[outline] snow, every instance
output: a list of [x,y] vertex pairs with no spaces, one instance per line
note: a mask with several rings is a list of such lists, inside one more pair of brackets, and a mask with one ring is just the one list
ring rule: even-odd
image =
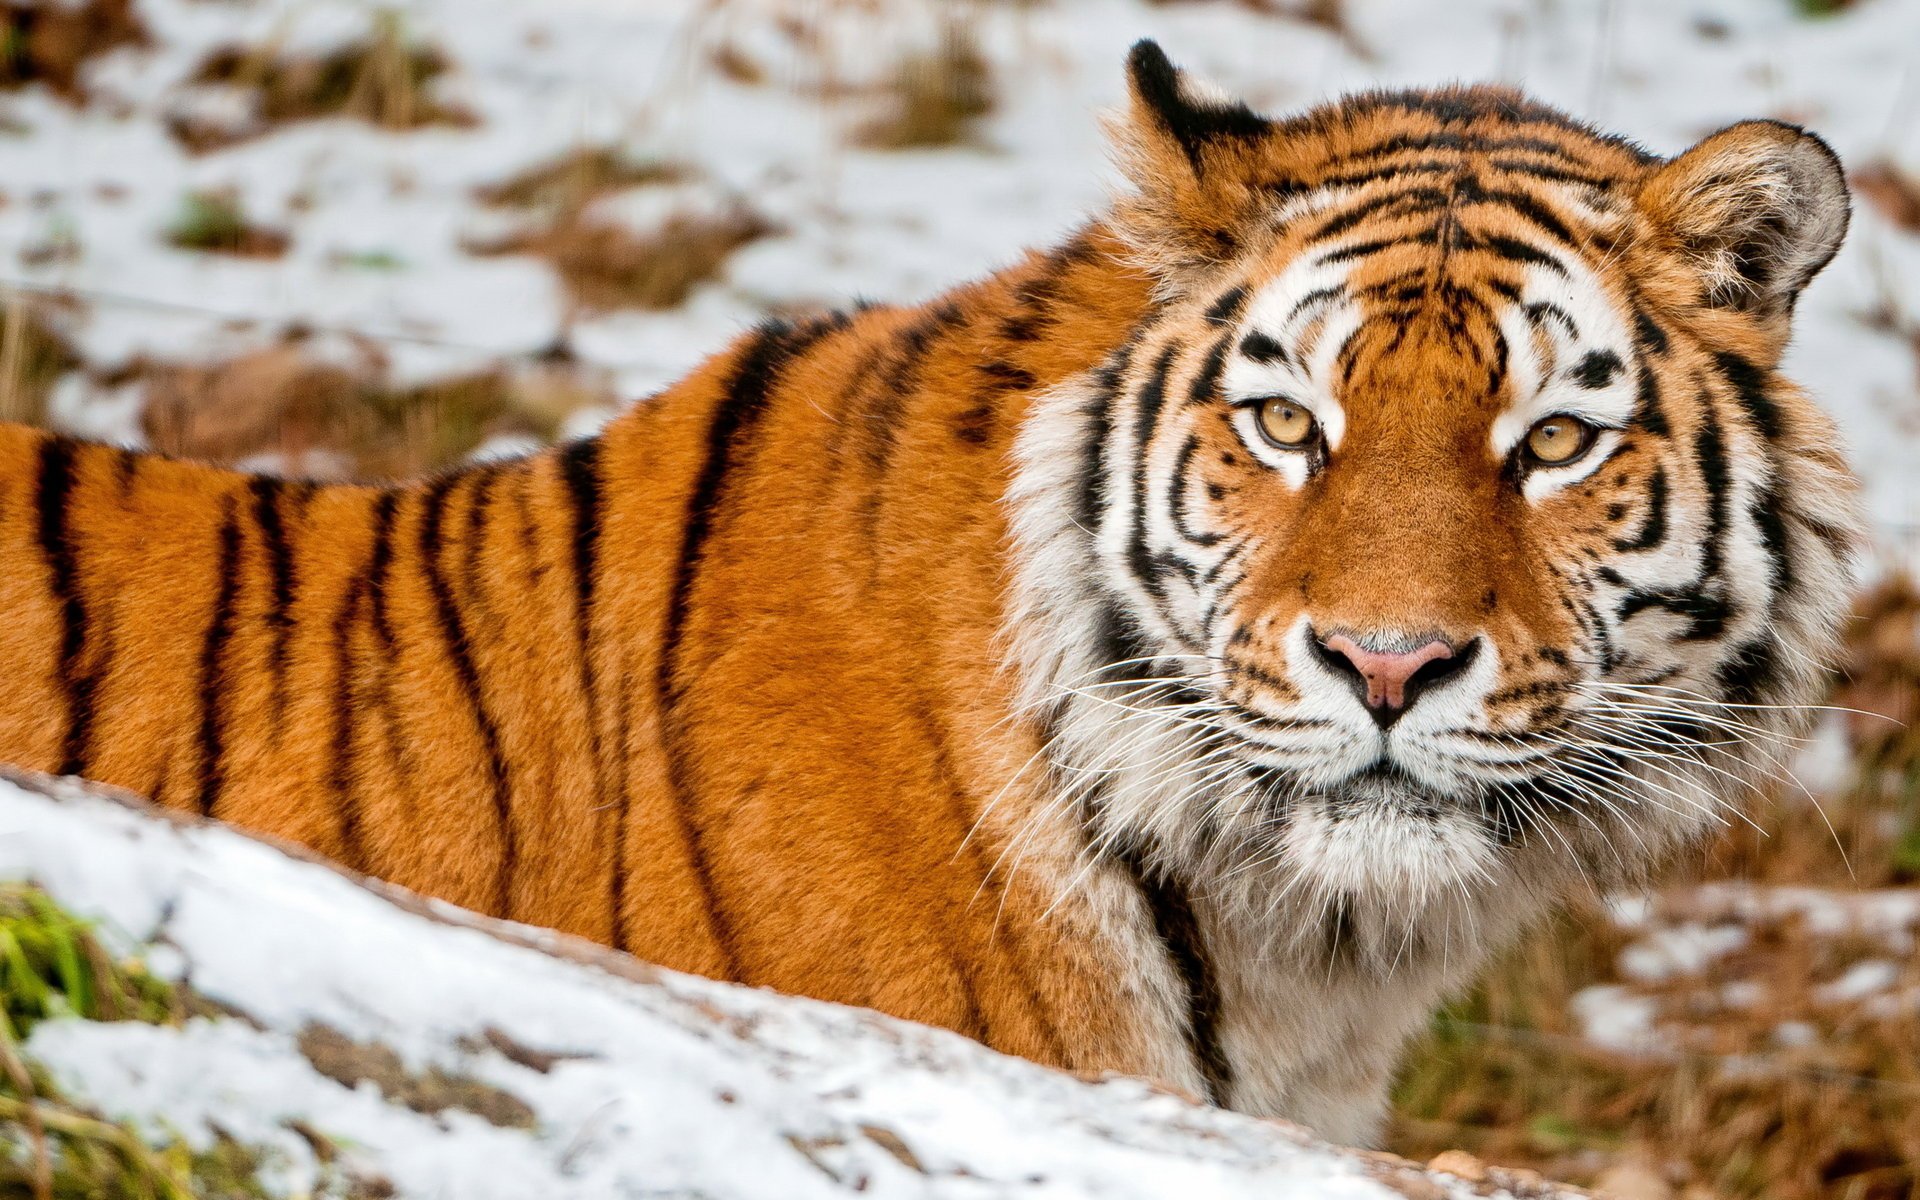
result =
[[1730,924],[1710,926],[1694,922],[1684,922],[1673,926],[1657,929],[1619,954],[1618,969],[1623,976],[1642,983],[1663,982],[1679,976],[1701,974],[1716,960],[1747,944],[1748,936],[1745,927]]
[[1602,984],[1583,988],[1573,996],[1572,1007],[1586,1041],[1600,1048],[1628,1055],[1660,1055],[1668,1050],[1666,1041],[1655,1028],[1656,1002],[1621,985]]
[[[1817,1031],[1838,1014],[1850,1021],[1897,1022],[1920,1012],[1920,989],[1908,966],[1920,927],[1920,888],[1849,889],[1722,880],[1672,886],[1657,893],[1608,897],[1605,915],[1615,928],[1634,937],[1615,957],[1615,979],[1578,991],[1572,1005],[1583,1039],[1606,1050],[1654,1058],[1670,1057],[1677,1049],[1718,1058],[1724,1070],[1736,1062],[1717,1048],[1748,1019],[1771,1022],[1771,1041],[1782,1050],[1826,1046],[1833,1040]],[[1824,967],[1836,952],[1852,955],[1877,947],[1883,952]],[[1772,1069],[1757,1057],[1745,1065],[1754,1070]],[[1810,955],[1816,981],[1806,979],[1807,959]]]
[[1719,881],[1687,889],[1678,901],[1697,920],[1736,920],[1747,924],[1776,923],[1798,918],[1812,935],[1830,938],[1846,934],[1858,934],[1879,939],[1894,953],[1910,953],[1920,922],[1920,889],[1888,889],[1844,891],[1805,886],[1761,885],[1735,881]]
[[1900,979],[1900,968],[1893,962],[1881,959],[1873,959],[1854,963],[1837,979],[1816,989],[1815,998],[1825,1004],[1844,1004],[1856,1002],[1886,991],[1894,986]]
[[[73,327],[92,381],[143,356],[166,361],[224,358],[272,341],[289,325],[365,331],[389,342],[403,378],[448,375],[548,347],[564,330],[585,362],[611,369],[627,400],[659,388],[769,308],[869,297],[911,303],[1052,241],[1100,206],[1111,178],[1095,114],[1121,99],[1123,51],[1137,36],[1158,36],[1177,60],[1269,112],[1297,109],[1349,88],[1501,78],[1667,154],[1740,117],[1781,116],[1810,123],[1856,165],[1883,158],[1920,173],[1920,100],[1910,50],[1920,39],[1920,5],[1866,0],[1834,19],[1805,20],[1787,2],[1587,0],[1551,4],[1506,0],[1347,0],[1353,37],[1228,0],[1170,6],[1141,0],[1074,0],[966,7],[993,74],[996,107],[966,144],[938,150],[884,153],[849,144],[901,52],[932,45],[944,10],[921,0],[823,7],[780,0],[562,0],[395,0],[405,30],[452,61],[437,98],[472,111],[477,124],[391,133],[343,119],[290,125],[212,153],[190,155],[165,131],[168,118],[191,111],[245,121],[233,94],[185,82],[208,51],[231,43],[318,52],[366,34],[374,9],[356,0],[256,0],[245,5],[143,0],[152,46],[120,48],[89,66],[93,103],[77,109],[35,88],[0,101],[20,135],[0,138],[0,247],[26,247],[65,232],[81,246],[78,259],[0,265],[11,282],[78,295]],[[580,147],[608,144],[697,168],[704,196],[747,200],[782,231],[737,253],[722,278],[670,313],[618,313],[570,321],[553,271],[534,258],[477,256],[469,242],[504,221],[474,191]],[[1861,317],[1884,304],[1920,316],[1920,240],[1862,203],[1847,247],[1801,306],[1789,367],[1837,412],[1864,470],[1886,560],[1920,554],[1913,347]],[[279,261],[236,260],[175,250],[160,235],[190,189],[233,188],[252,217],[290,232],[292,247]],[[644,226],[658,220],[658,198],[636,193],[608,204],[609,214]],[[743,84],[713,65],[723,45],[755,62],[765,81]],[[126,418],[111,398],[97,417],[57,410],[73,427],[97,433]],[[371,255],[397,264],[377,271],[353,264]]]
[[[347,875],[223,827],[170,817],[64,782],[20,775],[0,780],[0,880],[34,880],[67,908],[98,920],[121,952],[160,942],[149,963],[238,1015],[168,1027],[55,1020],[37,1026],[25,1048],[65,1093],[145,1131],[205,1142],[215,1129],[280,1152],[273,1182],[290,1196],[312,1186],[317,1164],[295,1121],[347,1149],[350,1170],[390,1181],[398,1196],[585,1197],[692,1194],[801,1200],[860,1192],[883,1197],[1252,1197],[1306,1200],[1568,1194],[1497,1169],[1480,1184],[1318,1144],[1298,1128],[1206,1108],[1129,1079],[1088,1082],[995,1053],[957,1036],[856,1010],[678,975],[545,932],[488,920]],[[472,1111],[411,1112],[368,1081],[351,1088],[322,1073],[300,1040],[317,1026],[392,1049],[411,1073],[438,1068],[508,1094],[532,1110],[532,1129],[493,1123]],[[548,1064],[528,1049],[562,1055]]]

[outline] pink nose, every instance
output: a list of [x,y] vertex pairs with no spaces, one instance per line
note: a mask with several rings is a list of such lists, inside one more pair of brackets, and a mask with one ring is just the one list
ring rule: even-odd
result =
[[1408,703],[1408,684],[1421,669],[1430,663],[1454,658],[1453,647],[1438,638],[1406,652],[1378,652],[1365,649],[1347,635],[1334,635],[1322,643],[1326,650],[1345,659],[1364,681],[1367,705],[1373,709],[1399,710]]

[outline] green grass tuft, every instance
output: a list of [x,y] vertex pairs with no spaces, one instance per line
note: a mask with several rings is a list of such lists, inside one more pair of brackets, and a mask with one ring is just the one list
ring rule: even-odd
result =
[[[271,1153],[217,1133],[211,1145],[200,1150],[175,1137],[153,1146],[130,1124],[110,1121],[65,1097],[23,1051],[22,1040],[43,1021],[77,1019],[175,1024],[208,1008],[184,990],[151,976],[137,960],[116,958],[98,940],[91,924],[65,911],[41,890],[22,884],[0,885],[0,1196],[45,1200],[265,1200],[270,1194],[260,1178]],[[351,1195],[336,1171],[327,1173],[320,1195]]]

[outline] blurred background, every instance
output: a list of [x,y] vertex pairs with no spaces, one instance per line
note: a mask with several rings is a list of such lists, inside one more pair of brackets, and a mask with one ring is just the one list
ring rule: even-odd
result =
[[1920,608],[1911,570],[1920,553],[1920,0],[393,0],[0,0],[0,416],[137,446],[312,478],[393,477],[587,434],[766,314],[867,298],[912,303],[1056,239],[1100,205],[1110,183],[1095,114],[1120,100],[1125,46],[1152,34],[1184,65],[1273,112],[1376,84],[1506,80],[1668,155],[1730,120],[1766,115],[1811,125],[1850,165],[1858,210],[1849,246],[1804,300],[1789,368],[1839,416],[1864,471],[1879,544],[1829,714],[1744,822],[1643,894],[1589,896],[1445,1013],[1407,1059],[1387,1148],[1421,1159],[1453,1146],[1630,1197],[1920,1197]]

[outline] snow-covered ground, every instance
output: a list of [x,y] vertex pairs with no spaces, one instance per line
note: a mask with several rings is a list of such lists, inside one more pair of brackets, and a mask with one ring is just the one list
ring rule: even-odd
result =
[[[42,1022],[24,1046],[66,1096],[142,1129],[205,1144],[214,1131],[279,1152],[266,1177],[276,1194],[303,1195],[315,1184],[315,1134],[344,1151],[347,1169],[364,1181],[386,1180],[394,1197],[535,1198],[690,1197],[1047,1197],[1371,1200],[1574,1196],[1574,1191],[1468,1162],[1461,1177],[1318,1144],[1298,1128],[1209,1109],[1129,1080],[1086,1081],[997,1054],[961,1037],[855,1010],[682,976],[550,934],[484,919],[365,883],[224,828],[144,811],[63,781],[0,777],[0,881],[34,880],[68,910],[100,921],[119,951],[145,950],[153,973],[185,983],[232,1014],[171,1027],[65,1019]],[[404,1087],[336,1081],[368,1047],[389,1047],[407,1076],[459,1078],[460,1103],[431,1114],[403,1105]]]
[[[288,327],[367,333],[389,355],[396,380],[440,377],[566,342],[585,361],[614,371],[618,395],[632,400],[676,376],[768,308],[870,297],[911,302],[1055,239],[1100,204],[1109,180],[1095,114],[1121,97],[1123,50],[1137,36],[1158,36],[1178,60],[1270,111],[1294,110],[1354,87],[1503,79],[1668,154],[1735,118],[1777,115],[1811,124],[1854,165],[1886,159],[1920,176],[1920,2],[1861,0],[1836,17],[1811,21],[1786,0],[1346,0],[1347,31],[1281,15],[1304,3],[1051,0],[1025,4],[918,0],[828,4],[800,0],[139,0],[150,44],[118,49],[89,63],[82,107],[37,88],[0,97],[0,281],[72,295],[60,318],[84,364],[59,394],[58,416],[90,431],[131,433],[131,404],[110,385],[131,362],[221,359],[277,340]],[[780,230],[734,254],[721,277],[674,310],[569,316],[563,289],[540,259],[473,253],[514,222],[475,191],[582,147],[603,145],[693,168],[681,183],[601,200],[595,215],[645,229],[677,210],[738,198]],[[1920,444],[1915,343],[1900,330],[1870,325],[1873,311],[1920,323],[1920,238],[1863,204],[1847,248],[1804,303],[1791,366],[1839,414],[1860,458],[1889,556],[1910,555],[1920,514],[1920,475],[1907,468]],[[391,134],[348,119],[283,125],[213,153],[190,154],[168,130],[180,118],[246,125],[246,95],[186,81],[216,47],[312,54],[366,36],[380,12],[397,12],[408,35],[450,60],[434,94],[476,120]],[[850,136],[880,103],[900,55],[932,45],[947,16],[967,22],[990,65],[994,108],[961,145],[915,152],[859,149]],[[232,189],[248,215],[291,236],[284,257],[258,261],[172,249],[162,236],[190,191]]]

